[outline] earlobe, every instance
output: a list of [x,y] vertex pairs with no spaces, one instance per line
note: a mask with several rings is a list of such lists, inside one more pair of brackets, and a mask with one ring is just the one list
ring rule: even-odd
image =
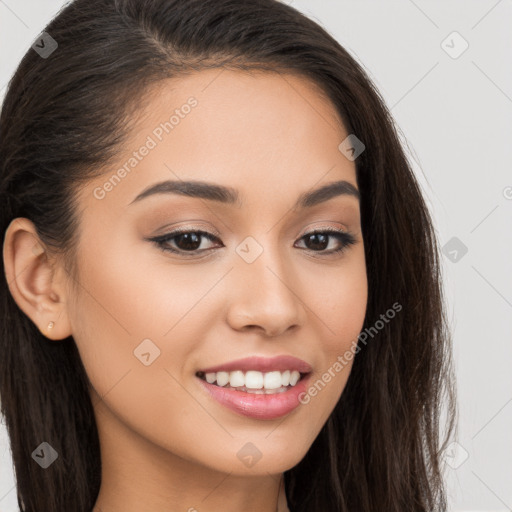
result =
[[52,264],[33,224],[28,218],[19,217],[12,220],[5,232],[3,250],[3,257],[6,279],[12,296],[19,307],[33,322],[38,328],[42,334],[51,339],[63,339],[71,335],[71,328],[66,307],[67,302],[65,280],[66,274],[58,265]]

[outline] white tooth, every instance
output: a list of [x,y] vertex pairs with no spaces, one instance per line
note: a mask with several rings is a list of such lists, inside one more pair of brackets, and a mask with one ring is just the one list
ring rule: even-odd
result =
[[300,377],[300,373],[297,371],[295,370],[291,372],[290,379],[290,385],[294,386],[298,381]]
[[244,373],[241,371],[233,371],[230,373],[229,380],[229,384],[231,387],[235,387],[244,386],[245,384]]
[[271,372],[265,373],[264,378],[264,385],[265,389],[271,390],[279,388],[282,386],[282,382],[281,373],[280,371],[273,371]]
[[282,387],[290,386],[294,386],[300,378],[300,373],[295,370],[293,371],[287,370],[283,372],[277,371],[273,371],[264,373],[257,371],[249,371],[245,372],[238,370],[230,372],[223,371],[215,373],[206,373],[205,378],[208,383],[213,384],[215,380],[217,385],[222,387],[228,385],[233,388],[247,387],[245,389],[260,390],[264,390],[261,392],[276,390]]
[[205,378],[206,376],[206,381],[211,384],[216,381],[216,373],[214,372],[212,373],[206,373]]
[[229,374],[228,372],[220,371],[222,372],[217,372],[216,375],[217,385],[220,386],[225,386],[229,381]]
[[261,372],[257,371],[247,371],[245,375],[245,385],[247,388],[256,389],[261,389],[263,386],[263,375]]

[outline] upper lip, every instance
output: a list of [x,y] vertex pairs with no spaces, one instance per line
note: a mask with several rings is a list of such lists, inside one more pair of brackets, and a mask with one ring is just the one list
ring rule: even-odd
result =
[[238,370],[246,372],[251,370],[263,372],[277,371],[296,370],[300,373],[308,373],[312,371],[312,367],[307,362],[290,355],[282,355],[269,358],[267,357],[254,356],[236,360],[199,370],[200,372],[209,373],[213,373],[223,371],[234,371]]

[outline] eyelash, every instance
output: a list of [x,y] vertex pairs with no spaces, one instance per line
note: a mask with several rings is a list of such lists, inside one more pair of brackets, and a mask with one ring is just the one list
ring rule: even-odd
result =
[[[188,251],[173,249],[166,245],[169,241],[181,235],[194,233],[213,241],[218,240],[217,236],[203,230],[186,228],[180,228],[169,233],[148,239],[156,244],[162,251],[182,255],[186,257],[195,256],[201,252],[210,251],[208,249]],[[336,238],[343,243],[339,249],[328,251],[317,251],[309,249],[313,253],[323,253],[329,255],[341,254],[351,246],[357,242],[355,236],[348,232],[332,228],[320,228],[304,234],[299,240],[315,234],[327,234]]]

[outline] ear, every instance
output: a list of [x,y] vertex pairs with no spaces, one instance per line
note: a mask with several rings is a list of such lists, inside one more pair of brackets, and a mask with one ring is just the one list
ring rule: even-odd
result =
[[33,322],[48,339],[64,339],[72,334],[66,306],[67,301],[66,292],[66,280],[67,274],[63,268],[49,259],[47,249],[41,241],[33,223],[27,218],[18,217],[12,220],[5,232],[3,250],[3,256],[6,278],[11,293],[13,298],[20,308]]

